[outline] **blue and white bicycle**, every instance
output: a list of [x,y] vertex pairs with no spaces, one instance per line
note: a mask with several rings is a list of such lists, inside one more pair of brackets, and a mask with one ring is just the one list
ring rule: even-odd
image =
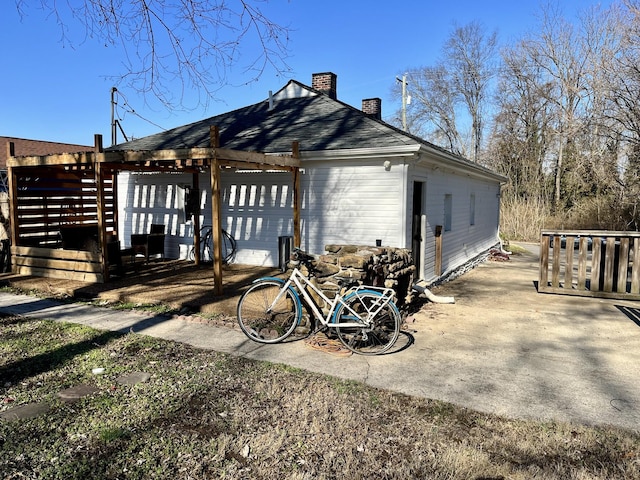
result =
[[[402,322],[401,315],[394,301],[395,293],[393,289],[367,286],[355,286],[355,281],[343,287],[344,293],[338,292],[334,298],[330,299],[310,281],[314,271],[313,263],[314,257],[295,247],[291,257],[292,261],[304,265],[309,273],[306,277],[296,266],[288,279],[267,277],[256,280],[240,298],[237,309],[237,316],[240,328],[253,341],[270,344],[282,341],[291,335],[303,322],[303,303],[322,327],[334,330],[337,336],[344,346],[355,353],[366,355],[382,354],[390,349],[397,340]],[[318,303],[323,303],[325,307],[323,312]]]

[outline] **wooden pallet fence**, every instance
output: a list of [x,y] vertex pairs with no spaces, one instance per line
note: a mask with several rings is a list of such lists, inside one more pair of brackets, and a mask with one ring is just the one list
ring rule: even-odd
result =
[[640,258],[640,232],[590,231],[583,230],[569,231],[541,231],[540,252],[539,292],[608,298],[640,300],[640,261],[633,261]]

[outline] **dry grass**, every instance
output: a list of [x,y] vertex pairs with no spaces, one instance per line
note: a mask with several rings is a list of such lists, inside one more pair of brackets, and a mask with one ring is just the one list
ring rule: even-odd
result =
[[[52,407],[48,415],[12,422],[0,422],[0,477],[9,479],[26,478],[104,479],[164,478],[187,479],[221,478],[240,479],[397,479],[419,478],[442,479],[587,479],[640,478],[640,437],[620,429],[511,420],[467,410],[444,402],[409,397],[291,368],[247,360],[135,334],[122,335],[95,331],[83,326],[9,317],[0,319],[0,398],[5,400],[0,409],[35,401],[48,401]],[[59,390],[83,383],[97,386],[100,391],[75,403],[63,403],[55,396]],[[149,382],[123,387],[114,381],[119,375],[141,370],[153,374]],[[90,371],[97,366],[106,368],[105,375],[95,376]]]
[[529,241],[538,242],[540,239],[540,232],[545,225],[549,212],[549,206],[538,200],[527,201],[520,199],[516,199],[509,197],[503,197],[501,201],[500,224],[500,229],[501,233],[506,239],[511,240]]

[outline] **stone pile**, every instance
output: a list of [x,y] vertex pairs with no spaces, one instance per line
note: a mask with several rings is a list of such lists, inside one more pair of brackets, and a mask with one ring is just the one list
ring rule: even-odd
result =
[[325,249],[327,253],[318,257],[315,263],[315,277],[317,286],[331,299],[337,290],[340,278],[351,278],[363,285],[392,288],[396,291],[396,297],[399,304],[405,303],[410,292],[415,270],[412,260],[411,250],[398,248],[351,245],[326,245]]

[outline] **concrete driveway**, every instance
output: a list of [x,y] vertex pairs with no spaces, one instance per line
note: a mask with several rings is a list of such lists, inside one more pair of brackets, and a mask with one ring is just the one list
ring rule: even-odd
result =
[[450,401],[483,411],[515,417],[567,420],[590,424],[611,424],[637,430],[640,426],[640,304],[636,302],[609,300],[537,293],[538,263],[538,246],[531,246],[526,254],[512,256],[508,263],[488,262],[439,289],[435,293],[455,296],[456,304],[428,304],[415,318],[415,344],[412,348],[415,367],[428,372],[431,380],[408,390],[412,393]]
[[300,341],[274,345],[256,344],[248,339],[236,328],[208,324],[194,318],[127,312],[0,293],[0,311],[34,317],[81,323],[97,328],[141,333],[254,359],[286,364],[316,372],[329,374],[408,394],[451,402],[477,410],[509,417],[569,421],[585,424],[609,424],[637,431],[640,427],[640,303],[537,293],[538,253],[514,255],[509,262],[489,262],[433,291],[441,296],[455,296],[456,304],[426,304],[411,320],[391,354],[373,357],[358,356],[337,357],[308,348]]

